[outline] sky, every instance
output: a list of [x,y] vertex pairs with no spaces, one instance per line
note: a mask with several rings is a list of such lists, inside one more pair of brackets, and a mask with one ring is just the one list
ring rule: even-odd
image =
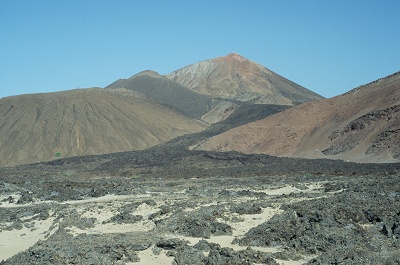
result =
[[153,70],[161,74],[166,74],[190,64],[235,52],[325,97],[332,97],[346,92],[358,86],[400,71],[400,0],[254,0],[250,1],[224,0],[213,1],[175,0],[171,1],[109,0],[0,0],[0,98],[13,95],[49,92],[91,87],[104,87],[120,78],[127,78],[144,70]]

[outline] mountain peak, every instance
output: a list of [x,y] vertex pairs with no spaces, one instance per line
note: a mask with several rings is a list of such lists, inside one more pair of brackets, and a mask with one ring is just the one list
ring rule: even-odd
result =
[[244,59],[244,57],[237,53],[231,53],[227,55],[226,58],[240,59]]
[[225,56],[199,62],[180,69],[164,76],[184,86],[201,94],[219,98],[226,98],[241,101],[249,101],[266,104],[292,105],[316,99],[322,98],[322,97],[287,79],[274,73],[263,66],[245,58],[237,53],[231,53]]
[[163,77],[159,75],[156,71],[150,70],[145,70],[143,71],[138,73],[131,77],[130,78],[130,79],[135,77],[142,76],[149,76],[155,78],[159,78]]
[[216,58],[216,60],[228,62],[239,61],[243,62],[244,61],[249,61],[249,60],[242,56],[237,53],[231,53],[223,57],[220,57]]

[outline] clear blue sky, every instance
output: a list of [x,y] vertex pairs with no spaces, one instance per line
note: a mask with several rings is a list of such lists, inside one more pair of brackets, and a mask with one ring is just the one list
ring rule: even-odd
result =
[[104,87],[119,78],[127,78],[143,70],[149,69],[165,74],[189,64],[235,52],[272,70],[326,97],[331,97],[345,92],[355,87],[400,70],[400,0],[293,0],[211,1],[177,0],[169,1],[107,0],[0,0],[0,97],[21,94],[56,91],[97,86]]

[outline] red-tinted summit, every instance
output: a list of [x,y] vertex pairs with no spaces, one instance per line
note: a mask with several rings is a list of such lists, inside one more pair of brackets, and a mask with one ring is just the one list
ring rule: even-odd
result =
[[251,101],[259,103],[263,103],[285,105],[292,105],[316,99],[322,98],[321,96],[275,73],[259,64],[255,63],[236,53],[231,53],[226,56],[200,62],[184,67],[165,76],[184,86],[203,94],[221,98],[227,98],[242,101]]

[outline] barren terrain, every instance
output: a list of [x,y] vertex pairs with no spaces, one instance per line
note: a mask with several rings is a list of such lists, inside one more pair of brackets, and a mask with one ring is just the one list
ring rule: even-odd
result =
[[153,71],[144,71],[126,79],[120,79],[107,86],[106,89],[111,89],[124,88],[141,93],[162,104],[170,106],[182,113],[191,118],[200,120],[202,116],[206,114],[216,103],[214,103],[211,97],[197,93]]
[[233,53],[226,56],[199,62],[180,69],[166,75],[170,79],[188,88],[205,95],[247,102],[282,105],[295,105],[323,97],[279,75],[266,68],[243,57],[238,54]]
[[[324,264],[340,261],[344,264],[396,264],[399,260],[399,189],[399,164],[362,164],[331,160],[311,160],[229,152],[225,153],[189,150],[185,148],[188,144],[243,122],[239,117],[230,116],[225,123],[216,124],[200,134],[181,136],[165,144],[145,150],[100,155],[65,158],[48,162],[0,169],[0,259],[5,259],[1,264],[203,264]],[[251,113],[251,108],[247,111],[249,120],[259,118],[260,112]],[[273,105],[264,114],[273,113]]]
[[0,264],[14,265],[29,264],[100,264],[245,265],[255,264],[289,265],[312,264],[400,264],[400,223],[399,102],[399,73],[395,74],[331,99],[318,100],[291,107],[319,96],[236,54],[194,64],[167,75],[172,81],[151,71],[146,71],[127,79],[116,80],[108,89],[87,89],[45,94],[25,95],[0,99],[0,236]]
[[[119,79],[105,88],[80,89],[58,92],[15,96],[0,99],[0,166],[10,166],[48,161],[64,157],[101,154],[134,150],[142,150],[165,142],[182,135],[198,132],[213,124],[223,121],[232,115],[245,115],[241,110],[250,108],[256,112],[258,108],[261,114],[269,105],[258,103],[268,103],[281,106],[290,106],[315,99],[320,96],[272,72],[267,69],[236,54],[226,56],[198,63],[201,68],[190,66],[186,67],[196,82],[188,84],[173,80],[170,75],[162,76],[153,71],[144,71],[126,79]],[[193,84],[207,82],[207,91],[193,89]],[[174,74],[180,76],[181,71],[179,70]],[[209,93],[210,89],[217,93]]]
[[[37,171],[39,165],[30,167],[30,173],[26,173],[27,166],[2,171],[0,179],[0,256],[1,264],[230,264],[330,264],[336,262],[343,264],[395,264],[400,261],[400,248],[399,178],[394,169],[378,167],[372,175],[339,175],[326,166],[326,173],[331,170],[333,175],[285,171],[281,166],[280,175],[246,173],[242,172],[236,176],[234,167],[230,167],[232,174],[219,174],[218,170],[211,176],[191,176],[189,169],[184,176],[178,177],[168,170],[163,174],[144,173],[135,175],[123,176],[117,174],[105,176],[90,174],[90,178],[66,164],[62,166],[47,166],[47,171]],[[225,166],[220,159],[211,158],[217,169]],[[288,163],[286,169],[290,169],[294,165]],[[341,162],[336,163],[338,170]],[[176,172],[182,172],[177,166]]]
[[216,136],[193,147],[199,149],[219,151],[229,151],[233,150],[248,153],[263,153],[273,155],[295,157],[340,159],[358,162],[398,162],[400,151],[399,146],[400,136],[399,132],[400,74],[396,73],[392,75],[355,89],[345,94],[329,99],[324,99],[305,103],[264,119],[247,124]]
[[16,96],[0,99],[0,166],[9,166],[53,160],[62,157],[67,157],[79,155],[100,154],[132,150],[141,150],[161,143],[181,135],[200,131],[204,129],[204,125],[155,102],[138,93],[123,89],[109,90],[96,88],[49,93]]

